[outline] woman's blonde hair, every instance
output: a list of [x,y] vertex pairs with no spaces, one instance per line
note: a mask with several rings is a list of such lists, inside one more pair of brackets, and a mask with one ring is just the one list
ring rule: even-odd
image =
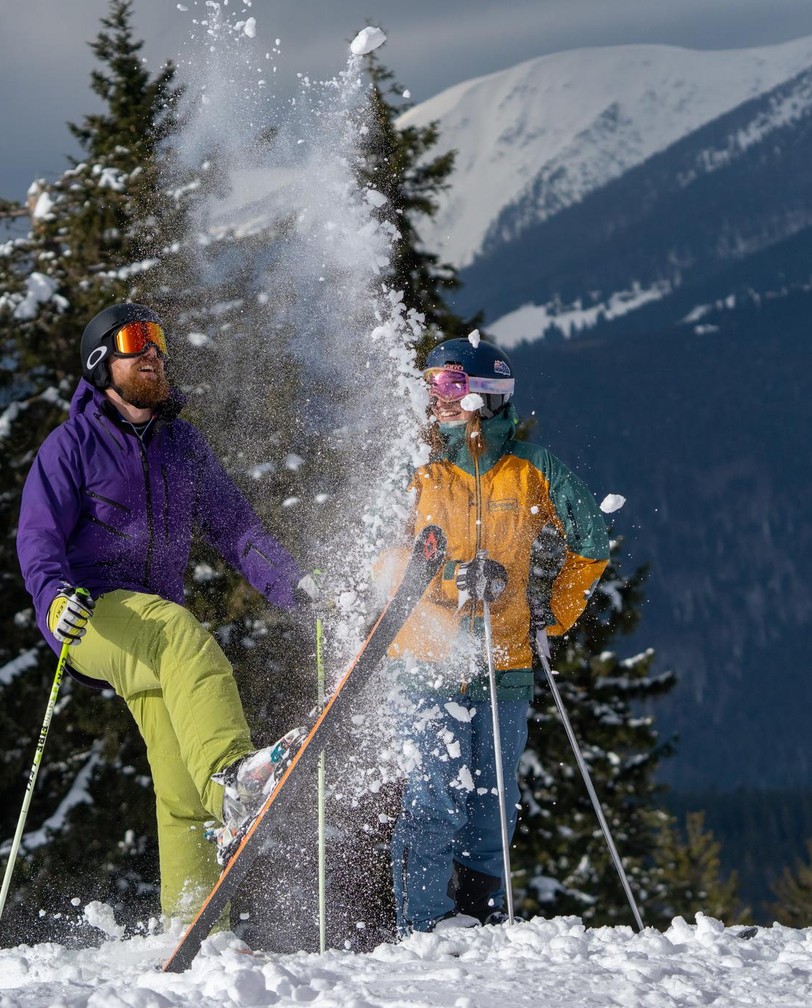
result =
[[[434,417],[429,406],[427,410],[427,423],[423,430],[423,438],[429,446],[430,452],[430,461],[435,461],[442,457],[445,451],[445,440],[440,431],[440,426]],[[480,458],[484,450],[481,415],[477,409],[466,422],[465,436],[466,444],[472,457],[476,461]]]

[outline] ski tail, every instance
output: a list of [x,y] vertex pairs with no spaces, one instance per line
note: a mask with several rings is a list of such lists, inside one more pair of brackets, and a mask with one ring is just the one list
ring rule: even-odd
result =
[[182,972],[190,966],[202,943],[251,868],[272,828],[270,813],[288,781],[302,771],[317,766],[319,753],[347,722],[343,712],[352,711],[352,704],[381,663],[395,638],[441,567],[446,552],[446,538],[439,526],[429,525],[422,530],[415,541],[409,561],[397,589],[380,612],[355,657],[347,667],[330,697],[309,722],[306,735],[269,793],[260,811],[245,834],[195,918],[189,925],[172,954],[163,965],[163,972]]

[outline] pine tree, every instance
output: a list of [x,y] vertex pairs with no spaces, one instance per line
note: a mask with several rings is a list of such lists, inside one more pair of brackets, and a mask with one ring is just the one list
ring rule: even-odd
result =
[[374,52],[367,57],[367,70],[371,85],[369,114],[364,114],[364,132],[360,150],[359,173],[360,180],[387,199],[377,210],[377,216],[394,227],[397,233],[385,278],[393,289],[403,291],[405,303],[425,317],[425,334],[418,347],[418,363],[433,345],[443,339],[466,336],[480,322],[481,314],[465,320],[451,309],[446,299],[460,284],[456,269],[422,245],[420,237],[421,220],[436,214],[438,196],[450,186],[456,152],[452,150],[437,154],[434,150],[440,142],[439,126],[435,122],[421,127],[399,124],[398,120],[411,106],[403,96],[403,88],[396,84],[393,73],[384,66]]
[[806,841],[807,855],[805,861],[799,858],[791,869],[786,867],[781,876],[773,885],[773,891],[777,899],[769,908],[777,921],[785,926],[797,928],[806,928],[812,925],[812,838]]
[[[92,49],[103,67],[93,73],[92,86],[107,109],[72,128],[86,155],[50,184],[38,179],[29,192],[30,232],[5,244],[0,262],[0,336],[5,367],[0,388],[1,494],[0,591],[0,729],[18,744],[4,747],[0,785],[3,837],[12,835],[57,659],[40,639],[16,561],[15,536],[22,484],[34,454],[47,433],[66,418],[69,399],[80,373],[78,347],[84,324],[103,306],[126,297],[137,301],[149,274],[157,270],[163,226],[171,224],[173,214],[155,198],[155,162],[160,147],[174,127],[172,66],[151,79],[141,63],[131,26],[132,3],[113,0]],[[74,895],[136,905],[154,892],[157,874],[151,791],[143,748],[122,705],[65,680],[28,820],[29,836],[15,870],[12,893],[2,925],[15,940],[54,934],[53,912],[71,911],[67,901]]]
[[[654,653],[651,649],[621,660],[615,650],[616,637],[629,635],[638,625],[647,569],[642,567],[629,577],[622,575],[618,555],[620,542],[614,541],[610,563],[585,612],[573,630],[552,645],[552,666],[557,672],[557,684],[645,924],[665,927],[675,915],[693,916],[698,910],[732,923],[749,915],[738,903],[738,880],[734,874],[725,879],[721,874],[718,842],[704,827],[703,813],[689,814],[684,838],[673,817],[663,809],[664,787],[655,780],[659,762],[673,753],[673,743],[660,741],[651,708],[656,699],[672,689],[677,679],[672,672],[653,674]],[[520,777],[523,799],[514,860],[519,904],[526,915],[576,914],[591,925],[630,923],[632,914],[572,752],[542,674],[538,676],[527,749],[522,759]]]
[[[553,644],[552,666],[558,673],[557,683],[617,847],[640,903],[645,904],[655,888],[648,864],[657,825],[658,791],[655,774],[659,761],[671,748],[658,739],[652,716],[640,712],[640,707],[671,689],[676,681],[672,672],[652,675],[653,654],[650,650],[622,660],[611,648],[616,636],[630,633],[638,623],[645,569],[625,578],[620,572],[615,543],[612,560],[585,613],[570,633]],[[520,885],[520,906],[524,914],[577,914],[590,924],[628,923],[630,911],[590,801],[542,674],[538,676],[527,750],[523,757],[520,775],[523,809],[517,833],[515,867]]]
[[710,831],[704,829],[704,812],[688,812],[683,829],[679,829],[676,819],[661,812],[662,825],[656,834],[653,856],[655,877],[662,894],[659,906],[653,901],[648,903],[649,917],[654,913],[659,920],[666,922],[678,915],[690,920],[700,911],[729,925],[745,920],[751,913],[740,905],[738,897],[738,877],[734,871],[726,878],[722,878],[719,854],[720,844]]

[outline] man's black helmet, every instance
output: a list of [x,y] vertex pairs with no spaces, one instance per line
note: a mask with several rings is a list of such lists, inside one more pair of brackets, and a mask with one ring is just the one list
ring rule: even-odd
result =
[[101,391],[110,385],[110,375],[108,360],[113,348],[113,336],[124,325],[131,322],[152,322],[162,325],[160,317],[150,308],[140,304],[127,302],[106,308],[93,317],[85,328],[81,340],[81,358],[83,377]]
[[471,391],[482,395],[485,405],[481,410],[482,416],[491,417],[509,402],[514,392],[513,368],[507,354],[495,345],[482,340],[474,341],[468,338],[456,338],[441,343],[428,354],[424,372],[439,368],[460,368],[468,377]]

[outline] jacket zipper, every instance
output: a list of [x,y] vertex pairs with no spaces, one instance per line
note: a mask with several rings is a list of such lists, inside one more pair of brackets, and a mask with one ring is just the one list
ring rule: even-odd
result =
[[251,550],[256,553],[271,566],[273,566],[273,561],[252,542],[250,540],[243,550],[242,557],[246,557]]
[[92,498],[98,500],[129,513],[130,513],[130,508],[121,503],[94,492],[86,489],[87,495]]
[[139,439],[138,443],[141,456],[142,466],[145,483],[148,538],[146,557],[145,578],[145,585],[149,587],[154,537],[154,530],[152,508],[152,498],[146,449],[142,442]]
[[107,437],[110,438],[119,450],[125,451],[125,444],[120,441],[118,437],[112,429],[106,419],[100,412],[96,412],[94,416],[98,419],[100,428]]
[[[473,458],[475,486],[475,555],[482,549],[482,508],[481,477],[478,457],[471,452]],[[476,601],[471,598],[470,607],[470,630],[473,635],[474,630],[476,613]],[[460,685],[460,693],[466,694],[470,685],[469,681],[463,681]]]
[[99,519],[92,515],[87,515],[87,519],[89,522],[97,524],[114,535],[124,539],[131,539],[132,536]]
[[167,545],[169,541],[169,484],[166,465],[161,463],[161,471],[163,480],[164,496],[164,531]]
[[481,550],[482,546],[482,509],[481,478],[478,458],[474,457],[475,495],[475,554]]

